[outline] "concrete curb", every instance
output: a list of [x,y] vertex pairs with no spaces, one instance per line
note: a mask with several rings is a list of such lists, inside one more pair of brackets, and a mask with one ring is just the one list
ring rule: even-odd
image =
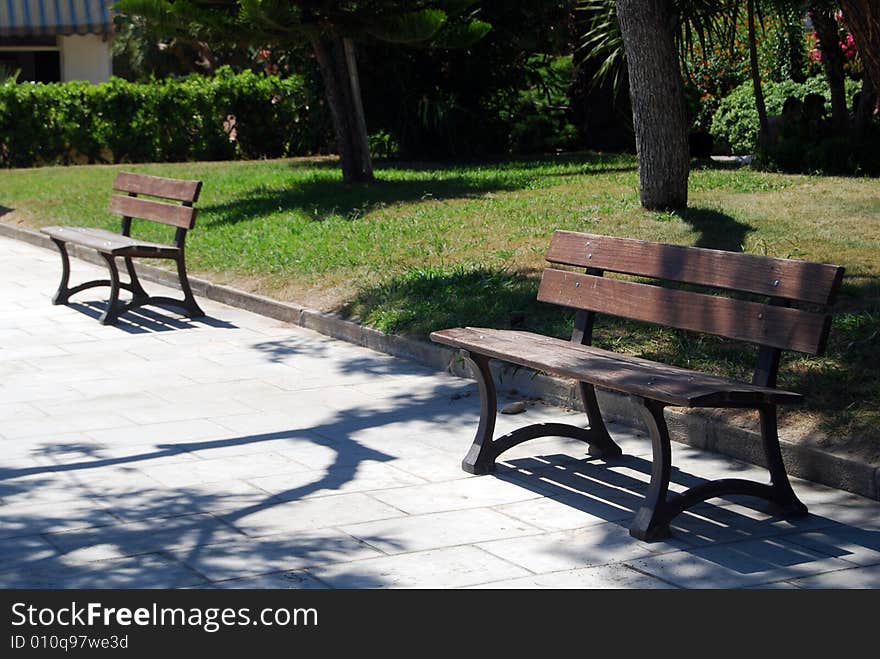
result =
[[[315,331],[328,336],[394,356],[406,358],[427,366],[467,378],[472,375],[455,351],[419,338],[387,334],[328,313],[250,293],[191,276],[190,281],[196,295]],[[672,439],[679,443],[710,450],[759,465],[764,464],[760,433],[729,423],[722,412],[666,410],[666,416]],[[874,499],[880,500],[880,468],[816,448],[782,440],[781,447],[789,474]],[[574,383],[521,368],[495,362],[493,366],[500,390],[509,395],[541,400],[573,409],[583,409]],[[600,405],[606,418],[644,429],[637,407],[627,396],[599,390]],[[33,230],[0,222],[0,235],[54,250],[54,245],[45,235]],[[142,279],[178,288],[176,273],[140,263],[137,272]],[[94,251],[71,246],[70,255],[103,266],[104,262]]]

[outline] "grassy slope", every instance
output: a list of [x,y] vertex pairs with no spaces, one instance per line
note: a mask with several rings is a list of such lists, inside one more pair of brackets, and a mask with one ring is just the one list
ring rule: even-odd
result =
[[[340,310],[386,331],[423,334],[433,329],[461,324],[509,327],[512,311],[525,316],[525,327],[562,336],[571,328],[568,314],[533,301],[544,252],[552,229],[560,228],[838,263],[848,268],[828,356],[813,360],[790,355],[784,363],[779,385],[808,393],[810,402],[795,418],[820,424],[834,443],[849,435],[877,445],[880,438],[880,191],[876,180],[774,175],[743,169],[696,169],[691,176],[691,208],[683,215],[645,212],[639,207],[634,159],[626,156],[585,156],[455,167],[386,165],[378,169],[378,182],[370,187],[343,188],[333,161],[278,161],[239,163],[197,163],[118,167],[51,168],[7,171],[0,175],[0,221],[16,221],[32,226],[73,223],[116,228],[116,220],[105,211],[109,187],[118,169],[205,180],[198,224],[190,239],[189,268],[210,278],[317,307]],[[743,376],[750,370],[752,352],[712,339],[607,319],[598,326],[598,343],[672,362]],[[147,227],[140,235],[163,240],[162,228]]]

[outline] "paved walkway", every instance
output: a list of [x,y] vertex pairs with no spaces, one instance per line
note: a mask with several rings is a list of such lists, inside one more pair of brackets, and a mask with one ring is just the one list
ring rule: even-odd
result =
[[[2,238],[0,250],[0,588],[104,588],[193,587],[237,588],[508,587],[580,588],[880,587],[880,503],[803,481],[793,483],[813,514],[792,524],[747,506],[724,501],[679,518],[671,541],[648,544],[630,538],[627,526],[646,488],[650,466],[650,442],[621,426],[611,425],[627,456],[611,463],[585,459],[582,444],[552,438],[525,444],[510,452],[496,475],[471,478],[458,467],[476,428],[479,400],[473,383],[243,311],[204,301],[209,318],[191,322],[161,310],[128,314],[119,327],[99,326],[101,289],[81,294],[82,304],[58,308],[49,303],[61,268],[56,253]],[[674,489],[724,472],[764,479],[763,469],[676,444]],[[577,414],[533,404],[523,415],[499,417],[500,429]],[[91,265],[74,261],[74,278],[101,272]]]

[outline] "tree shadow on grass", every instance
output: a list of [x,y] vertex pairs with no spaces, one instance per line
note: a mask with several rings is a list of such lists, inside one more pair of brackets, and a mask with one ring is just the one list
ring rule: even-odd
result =
[[373,287],[363,289],[339,310],[342,315],[391,333],[426,335],[433,331],[450,327],[467,325],[500,328],[531,329],[541,328],[550,332],[565,331],[567,315],[557,307],[538,302],[536,296],[540,279],[536,273],[525,273],[485,267],[454,266],[450,268],[420,268]]
[[[471,198],[494,192],[506,192],[533,187],[537,177],[581,176],[596,173],[634,171],[635,165],[625,163],[617,165],[619,158],[597,154],[582,154],[558,158],[476,163],[470,165],[426,163],[389,163],[376,169],[376,180],[368,185],[343,185],[337,173],[338,165],[333,161],[290,163],[293,170],[318,170],[318,175],[292,181],[289,189],[273,189],[257,188],[225,203],[202,205],[200,222],[209,226],[238,224],[283,211],[301,210],[315,221],[322,221],[331,216],[338,215],[355,219],[375,208],[406,202]],[[575,166],[572,171],[546,171],[551,166]],[[488,168],[469,175],[460,173],[466,167]],[[388,172],[406,169],[407,178],[396,178]]]
[[729,215],[713,209],[694,207],[689,207],[680,214],[681,219],[700,233],[693,246],[699,247],[737,252],[743,252],[746,236],[756,230],[749,225],[739,221]]
[[491,192],[512,190],[520,187],[501,177],[475,179],[459,176],[437,179],[428,177],[405,180],[377,180],[369,185],[359,186],[346,186],[334,177],[327,176],[293,183],[289,189],[251,191],[236,199],[220,204],[206,205],[201,208],[201,224],[211,226],[234,225],[272,215],[279,212],[302,211],[313,221],[323,221],[335,215],[355,219],[374,209],[387,205],[407,202],[475,197]]

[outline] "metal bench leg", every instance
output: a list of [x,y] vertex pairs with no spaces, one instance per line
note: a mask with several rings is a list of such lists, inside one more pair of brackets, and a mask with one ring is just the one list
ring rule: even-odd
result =
[[128,288],[132,292],[133,296],[132,302],[147,299],[149,296],[142,286],[137,275],[132,258],[128,257],[124,257],[125,266],[129,276],[130,283]]
[[479,386],[481,406],[479,425],[472,445],[462,463],[463,470],[472,474],[486,474],[494,471],[494,462],[497,454],[493,449],[492,442],[497,414],[497,399],[495,387],[489,365],[489,358],[482,355],[475,355],[465,351],[461,351],[462,357],[470,364]]
[[181,287],[184,294],[184,298],[183,305],[189,312],[190,317],[203,317],[205,314],[196,301],[191,289],[188,279],[183,253],[176,259],[178,275]]
[[667,510],[667,496],[671,470],[671,447],[668,429],[663,412],[664,405],[655,401],[643,400],[640,410],[651,436],[653,455],[650,485],[644,503],[636,515],[630,528],[630,535],[640,540],[647,541],[658,540],[669,536],[669,514]]
[[597,404],[590,417],[591,424],[589,428],[583,428],[569,424],[557,423],[538,423],[524,426],[493,440],[497,413],[497,396],[495,386],[489,366],[490,358],[462,350],[461,355],[470,365],[479,386],[481,406],[479,425],[472,445],[462,464],[463,471],[473,474],[486,474],[495,471],[495,460],[507,450],[528,440],[546,437],[562,437],[575,439],[589,444],[590,453],[605,458],[617,457],[622,454],[621,450],[611,439],[601,421]]
[[590,435],[588,451],[590,455],[606,459],[619,457],[623,454],[621,449],[613,440],[608,432],[601,414],[596,395],[594,386],[583,382],[579,382],[579,391],[589,423]]
[[52,240],[60,252],[62,263],[62,274],[61,281],[57,290],[52,299],[52,304],[57,305],[66,304],[70,295],[70,291],[68,287],[70,274],[70,265],[69,258],[65,243],[59,239],[52,238]]
[[98,320],[103,325],[109,325],[115,322],[120,312],[118,305],[120,285],[118,269],[115,262],[115,257],[109,254],[101,253],[101,255],[107,263],[110,275],[110,297],[105,310]]
[[759,409],[762,440],[767,466],[770,473],[773,496],[771,500],[783,510],[785,514],[792,516],[800,516],[808,514],[807,508],[798,498],[791,487],[782,458],[778,437],[776,406],[769,405]]

